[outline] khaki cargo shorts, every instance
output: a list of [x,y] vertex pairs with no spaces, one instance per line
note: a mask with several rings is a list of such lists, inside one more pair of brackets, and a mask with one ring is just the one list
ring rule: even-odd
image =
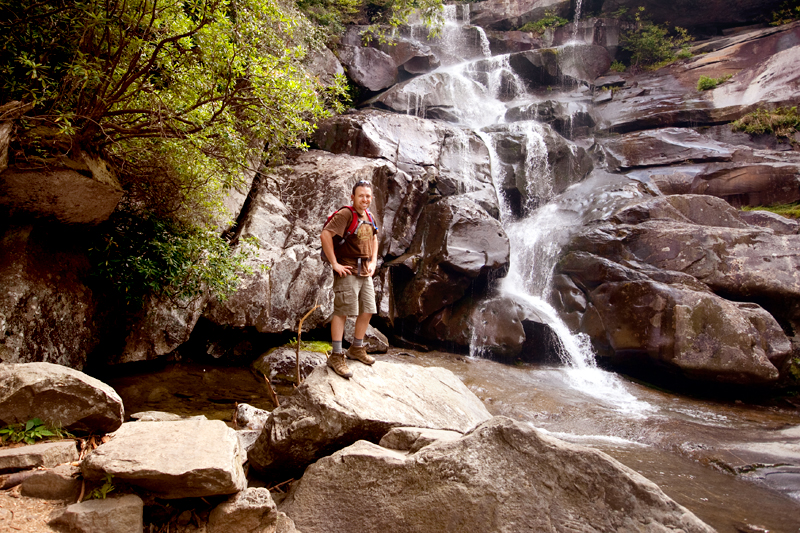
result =
[[366,313],[377,314],[377,309],[375,299],[374,287],[372,277],[363,277],[352,275],[341,277],[334,275],[334,281],[333,285],[334,295],[334,308],[333,315],[338,316],[356,316],[360,314]]

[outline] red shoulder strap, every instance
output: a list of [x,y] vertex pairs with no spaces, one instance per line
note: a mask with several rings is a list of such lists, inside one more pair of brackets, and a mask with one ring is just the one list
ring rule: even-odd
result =
[[352,206],[348,205],[341,208],[342,209],[346,208],[350,210],[352,217],[351,222],[346,231],[344,236],[345,238],[352,234],[358,226],[359,218],[355,210]]

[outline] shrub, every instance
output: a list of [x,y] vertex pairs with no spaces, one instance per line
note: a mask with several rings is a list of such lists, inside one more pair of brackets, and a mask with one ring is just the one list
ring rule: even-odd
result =
[[27,444],[34,444],[37,440],[72,437],[72,435],[61,428],[46,424],[40,418],[34,418],[24,423],[12,424],[0,429],[0,442],[8,441],[14,443],[23,442]]
[[543,18],[536,21],[529,22],[522,26],[518,31],[530,32],[539,35],[543,34],[546,29],[560,27],[566,25],[569,21],[566,19],[558,16],[553,13],[548,11]]
[[790,23],[795,20],[800,19],[800,0],[790,0],[783,3],[776,11],[772,13],[772,20],[771,25],[776,26]]
[[675,36],[670,36],[668,29],[643,18],[644,7],[640,7],[635,17],[636,29],[623,35],[623,48],[631,53],[631,65],[634,69],[643,68],[658,68],[673,61],[677,58],[675,50],[688,51],[686,47],[691,40],[686,29],[675,27]]
[[703,75],[701,75],[698,81],[697,88],[698,91],[702,91],[714,89],[721,84],[730,79],[734,75],[730,74],[726,74],[717,78],[713,78]]
[[787,218],[800,219],[800,201],[788,204],[779,204],[771,206],[757,206],[759,207],[744,206],[740,209],[746,211],[763,210],[778,214]]
[[794,143],[793,135],[800,130],[800,115],[796,107],[787,108],[779,107],[772,110],[760,108],[755,111],[744,116],[731,124],[732,130],[744,132],[750,134],[771,134],[780,139],[787,139]]
[[250,274],[253,270],[245,264],[252,252],[247,242],[235,252],[214,229],[161,218],[151,213],[124,210],[114,214],[100,233],[90,255],[94,265],[93,274],[109,283],[112,289],[129,304],[139,305],[147,295],[178,302],[192,298],[207,290],[222,301],[237,287],[240,274]]
[[625,71],[626,70],[626,66],[622,63],[619,61],[614,60],[608,69],[612,71],[621,73]]

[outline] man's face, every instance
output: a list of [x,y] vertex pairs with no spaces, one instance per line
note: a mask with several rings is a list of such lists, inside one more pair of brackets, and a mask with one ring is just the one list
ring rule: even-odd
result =
[[365,186],[360,186],[355,189],[355,193],[351,197],[352,203],[357,212],[362,213],[371,205],[372,197],[372,191],[371,187]]

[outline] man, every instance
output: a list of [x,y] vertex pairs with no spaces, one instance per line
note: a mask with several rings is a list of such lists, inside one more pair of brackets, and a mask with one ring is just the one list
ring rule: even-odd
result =
[[[346,357],[370,365],[374,363],[374,358],[367,354],[364,345],[364,339],[372,314],[377,313],[372,277],[376,269],[378,246],[377,229],[368,212],[372,199],[372,188],[370,182],[362,180],[354,185],[351,197],[352,207],[359,221],[356,229],[341,242],[352,222],[354,214],[349,208],[340,209],[325,226],[321,234],[322,249],[334,271],[334,309],[331,323],[332,353],[328,359],[328,365],[339,375],[348,379],[353,375],[346,363]],[[345,324],[348,316],[356,316],[354,341],[347,352],[343,352],[342,343]]]

